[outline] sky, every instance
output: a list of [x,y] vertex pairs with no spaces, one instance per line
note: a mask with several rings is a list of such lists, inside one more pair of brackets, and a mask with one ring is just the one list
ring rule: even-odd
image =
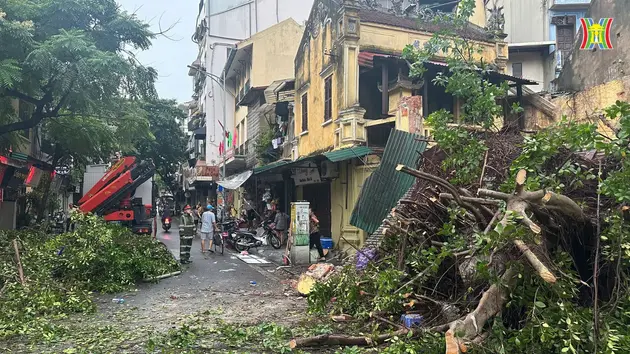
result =
[[153,40],[153,44],[149,50],[136,53],[137,57],[143,65],[154,67],[158,72],[158,80],[156,84],[157,91],[161,98],[168,98],[175,99],[180,103],[191,101],[192,89],[192,80],[188,75],[188,66],[197,58],[197,45],[190,40],[195,28],[195,21],[197,16],[199,0],[116,0],[127,11],[136,14],[140,20],[148,22],[153,32],[160,32],[172,26],[165,36],[160,36]]

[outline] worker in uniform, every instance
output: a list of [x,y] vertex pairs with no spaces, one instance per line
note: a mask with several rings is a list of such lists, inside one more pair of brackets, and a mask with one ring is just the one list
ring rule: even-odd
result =
[[183,264],[187,264],[192,262],[190,259],[190,253],[193,242],[194,237],[196,233],[196,228],[190,205],[186,205],[179,224],[180,246],[180,262]]

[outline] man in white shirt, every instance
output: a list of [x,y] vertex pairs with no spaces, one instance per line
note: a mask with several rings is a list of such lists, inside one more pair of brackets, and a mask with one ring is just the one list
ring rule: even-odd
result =
[[[215,252],[212,249],[214,233],[217,228],[216,217],[212,210],[214,209],[211,205],[207,205],[206,210],[201,216],[201,228],[200,232],[201,238],[201,246],[202,252],[205,256],[206,250],[208,250],[213,253]],[[205,248],[206,243],[204,242],[208,239],[208,249]]]

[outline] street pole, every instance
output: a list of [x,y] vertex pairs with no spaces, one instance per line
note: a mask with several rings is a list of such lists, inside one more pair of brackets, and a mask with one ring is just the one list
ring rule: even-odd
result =
[[[223,127],[227,132],[226,119],[226,98],[225,75],[225,69],[222,73],[223,93]],[[223,180],[227,179],[226,178],[226,149],[224,148],[223,151],[223,163],[222,170]],[[222,200],[223,204],[221,210],[221,220],[224,220],[224,216],[226,203],[225,198],[225,192],[222,192]],[[227,135],[224,132],[223,137],[224,143],[224,147],[228,145],[226,143]]]

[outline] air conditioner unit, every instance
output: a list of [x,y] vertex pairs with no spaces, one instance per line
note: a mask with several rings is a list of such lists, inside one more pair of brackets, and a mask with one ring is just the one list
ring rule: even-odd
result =
[[339,175],[337,164],[329,161],[323,161],[320,168],[321,172],[321,178],[337,178]]

